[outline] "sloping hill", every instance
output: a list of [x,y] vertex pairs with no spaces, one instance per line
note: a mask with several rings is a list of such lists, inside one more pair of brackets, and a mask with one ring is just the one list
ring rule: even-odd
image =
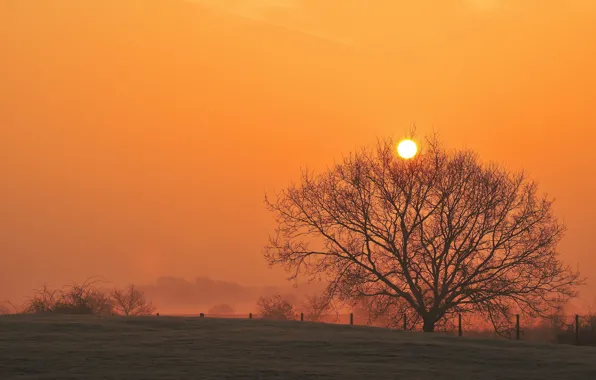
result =
[[0,318],[0,378],[5,379],[299,379],[588,379],[596,377],[596,349],[559,345],[534,345],[517,342],[457,338],[372,328],[290,322],[284,323],[255,320],[225,320],[152,317],[144,318],[107,318],[11,316]]

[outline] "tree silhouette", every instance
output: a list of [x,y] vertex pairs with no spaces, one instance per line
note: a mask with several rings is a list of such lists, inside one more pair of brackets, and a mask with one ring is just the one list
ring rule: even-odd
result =
[[230,305],[226,304],[222,304],[214,306],[206,312],[210,315],[232,315],[234,314],[234,310]]
[[258,311],[264,319],[283,320],[291,320],[296,319],[296,314],[293,307],[288,300],[287,300],[279,294],[271,296],[261,296],[257,302]]
[[127,288],[121,289],[116,288],[112,291],[111,295],[114,311],[119,314],[126,316],[134,316],[151,315],[156,309],[149,300],[147,301],[143,292],[139,290],[133,285],[129,285]]
[[300,275],[329,279],[328,295],[347,302],[368,299],[375,310],[394,314],[398,319],[407,314],[410,321],[420,321],[424,331],[432,332],[438,324],[457,313],[476,312],[492,322],[497,331],[506,329],[513,314],[544,315],[555,305],[559,305],[575,295],[575,287],[581,283],[579,275],[559,260],[557,248],[565,229],[553,214],[551,199],[539,194],[537,185],[523,173],[511,173],[496,164],[483,164],[475,153],[468,151],[448,151],[434,138],[429,138],[419,155],[409,160],[398,158],[393,140],[379,141],[375,149],[362,149],[321,174],[304,171],[299,183],[290,186],[276,195],[275,199],[265,198],[268,209],[275,215],[277,227],[266,248],[265,255],[270,265],[282,265],[294,278]]
[[46,285],[36,291],[34,295],[28,298],[23,307],[23,312],[35,314],[46,313],[73,314],[109,314],[111,310],[109,303],[109,297],[98,288],[97,284],[103,282],[102,278],[92,277],[81,283],[74,282],[60,289],[52,289]]

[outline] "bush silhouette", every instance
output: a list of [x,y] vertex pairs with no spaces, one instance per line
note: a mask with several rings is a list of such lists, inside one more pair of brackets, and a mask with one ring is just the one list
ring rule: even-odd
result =
[[269,297],[264,296],[260,297],[257,303],[258,311],[262,315],[263,319],[282,320],[292,320],[296,319],[296,313],[292,305],[285,299],[281,295],[277,294]]

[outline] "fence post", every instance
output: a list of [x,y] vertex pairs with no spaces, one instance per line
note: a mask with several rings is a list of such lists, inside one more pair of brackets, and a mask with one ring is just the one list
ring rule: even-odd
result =
[[576,345],[580,345],[580,326],[579,315],[576,314],[575,317],[575,343]]
[[463,335],[462,326],[462,317],[460,313],[458,316],[458,335],[461,337]]
[[520,315],[518,314],[516,314],[516,340],[520,340]]
[[300,320],[303,321],[304,321],[304,313],[302,312],[300,316]]
[[252,319],[253,317],[252,313],[249,313],[249,319]]
[[353,313],[351,313],[350,316],[350,325],[353,325],[354,320],[353,319]]
[[407,331],[407,316],[408,315],[404,314],[403,319],[403,327],[404,331]]

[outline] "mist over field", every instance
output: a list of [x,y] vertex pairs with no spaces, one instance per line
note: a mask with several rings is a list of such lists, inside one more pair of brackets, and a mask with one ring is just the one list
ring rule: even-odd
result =
[[281,286],[246,286],[233,282],[216,281],[205,277],[199,277],[192,281],[171,277],[160,277],[153,283],[141,286],[147,297],[159,306],[160,314],[171,315],[196,315],[200,313],[209,313],[212,308],[223,305],[227,305],[233,310],[232,314],[248,316],[248,314],[257,312],[256,302],[262,296],[268,296],[279,294],[292,303],[297,309],[301,309],[308,296],[321,293],[324,287],[321,283],[305,284],[299,287],[293,287],[289,285]]

